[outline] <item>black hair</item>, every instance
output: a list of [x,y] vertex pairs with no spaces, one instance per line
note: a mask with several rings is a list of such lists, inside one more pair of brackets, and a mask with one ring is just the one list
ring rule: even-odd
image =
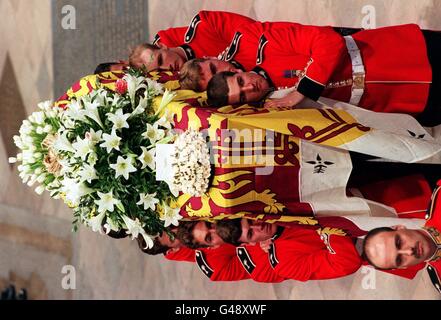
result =
[[97,74],[110,71],[110,67],[113,65],[118,64],[117,62],[105,62],[107,63],[102,63],[98,65],[95,69],[94,74]]
[[207,102],[210,106],[219,107],[224,106],[229,104],[228,99],[229,89],[227,81],[228,78],[233,76],[237,73],[229,71],[226,71],[215,74],[208,83],[207,88]]
[[[193,249],[195,249],[203,247],[209,247],[206,245],[202,245],[196,242],[194,238],[193,231],[196,225],[196,224],[200,222],[200,220],[196,220],[198,221],[184,221],[180,222],[178,228],[177,233],[177,237],[182,244],[187,247]],[[206,224],[210,223],[205,221]]]
[[241,218],[235,218],[237,219],[226,220],[222,220],[216,223],[216,232],[223,241],[231,244],[237,246],[241,245],[241,243],[238,238],[240,238],[242,233]]

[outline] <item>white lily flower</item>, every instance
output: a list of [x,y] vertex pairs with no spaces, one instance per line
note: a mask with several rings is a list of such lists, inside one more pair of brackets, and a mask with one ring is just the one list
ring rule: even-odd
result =
[[100,141],[102,136],[102,130],[98,130],[96,133],[95,131],[92,127],[89,132],[86,132],[85,137],[91,141],[94,145]]
[[155,95],[159,95],[163,93],[164,92],[163,85],[158,82],[153,80],[149,78],[147,78],[146,81],[149,89],[151,89],[154,94]]
[[9,163],[12,164],[17,162],[17,158],[15,157],[9,157],[8,160]]
[[99,102],[97,101],[92,102],[86,101],[83,100],[85,106],[85,110],[84,115],[88,117],[98,123],[102,128],[104,127],[103,123],[102,123],[98,112]]
[[165,128],[169,130],[171,130],[172,122],[173,124],[173,114],[170,110],[166,109],[162,117],[155,122],[155,125],[164,127]]
[[103,140],[104,142],[100,144],[101,147],[106,148],[107,152],[109,153],[113,150],[111,149],[120,150],[119,145],[121,138],[117,136],[116,131],[113,127],[111,134],[110,135],[106,133],[103,134]]
[[69,160],[69,158],[60,158],[62,159],[58,159],[58,161],[61,165],[62,166],[60,171],[60,175],[64,176],[65,174],[70,173],[74,170],[74,169]]
[[54,142],[53,147],[56,151],[59,151],[76,152],[72,145],[67,138],[67,131],[65,131],[60,134],[59,134],[57,138]]
[[87,181],[87,182],[91,183],[91,181],[98,178],[96,172],[95,168],[93,166],[86,163],[83,163],[83,165],[79,173],[80,181],[81,182]]
[[140,200],[135,204],[139,205],[143,205],[144,210],[150,209],[154,211],[155,211],[156,205],[158,202],[159,204],[159,199],[155,198],[156,194],[156,192],[152,194],[141,193],[139,194],[140,198]]
[[138,170],[133,166],[131,157],[128,157],[124,159],[122,156],[118,156],[117,161],[115,164],[110,164],[110,167],[114,169],[115,171],[115,178],[118,178],[121,174],[126,180],[129,178],[129,174]]
[[72,179],[65,177],[62,182],[62,184],[61,191],[65,193],[65,200],[73,206],[77,206],[79,203],[81,197],[85,195],[89,194],[93,192],[93,190],[89,188],[83,183],[81,183],[74,179]]
[[102,222],[105,216],[105,212],[107,211],[102,211],[102,212],[98,214],[99,215],[93,217],[87,221],[87,225],[95,232],[99,232],[100,234],[104,233],[102,231]]
[[174,197],[178,197],[179,195],[179,191],[180,193],[178,186],[174,184],[174,182],[170,180],[165,180],[165,181],[167,184],[171,193]]
[[114,198],[113,195],[112,191],[111,191],[107,193],[102,193],[98,191],[97,193],[100,198],[100,200],[95,200],[94,203],[98,205],[98,207],[97,211],[100,213],[107,212],[105,211],[113,212],[114,210],[114,206],[119,204],[120,202],[119,200]]
[[109,231],[116,231],[116,232],[120,230],[117,224],[109,217],[106,220],[106,224],[104,225],[105,233],[108,234],[111,232]]
[[101,88],[96,91],[95,99],[99,104],[99,105],[103,106],[107,104],[107,91]]
[[130,117],[143,113],[147,107],[148,103],[148,100],[145,94],[144,97],[140,98],[138,106],[135,109],[131,114]]
[[153,148],[149,150],[148,151],[146,147],[141,146],[142,152],[142,154],[137,158],[142,164],[141,170],[142,169],[144,169],[147,165],[151,170],[155,170],[155,164],[156,166],[155,159],[156,148]]
[[75,122],[72,118],[64,117],[60,120],[62,121],[62,125],[63,125],[65,129],[69,129],[74,127],[75,126]]
[[164,93],[157,112],[156,111],[156,115],[160,115],[168,104],[173,100],[176,95],[176,93],[166,89]]
[[108,102],[110,103],[112,107],[117,107],[122,99],[121,96],[117,95],[113,95],[115,96],[111,96],[107,98]]
[[72,146],[75,150],[75,154],[74,155],[75,157],[79,157],[84,161],[89,153],[90,153],[94,150],[92,148],[93,146],[90,140],[86,138],[82,139],[78,138],[76,142],[72,144]]
[[178,226],[179,222],[179,220],[183,218],[179,213],[180,209],[178,208],[172,208],[168,205],[164,205],[164,212],[162,216],[161,215],[160,220],[164,221],[164,227],[167,227],[171,225]]
[[130,116],[130,114],[123,114],[123,110],[122,109],[118,109],[115,113],[107,113],[107,115],[109,119],[114,125],[113,127],[117,129],[128,128],[129,128],[129,123],[128,125],[127,120]]
[[126,74],[123,78],[127,83],[127,91],[129,96],[132,103],[133,105],[135,98],[136,92],[140,89],[145,88],[143,89],[147,89],[147,87],[145,83],[144,84],[145,78],[143,77],[136,77],[129,74]]
[[71,100],[70,104],[68,105],[66,110],[65,113],[67,117],[72,119],[75,120],[81,121],[85,121],[85,111],[82,106],[80,102],[76,100]]
[[151,144],[155,144],[155,142],[163,138],[165,133],[164,130],[158,128],[157,125],[152,126],[151,124],[147,123],[147,127],[145,132],[141,135],[145,138],[149,140]]
[[125,215],[123,215],[122,218],[127,228],[126,234],[131,235],[132,240],[133,240],[138,237],[140,233],[143,237],[146,243],[146,248],[150,248],[154,246],[153,239],[148,235],[147,235],[145,231],[138,218],[137,217],[135,221],[131,219]]

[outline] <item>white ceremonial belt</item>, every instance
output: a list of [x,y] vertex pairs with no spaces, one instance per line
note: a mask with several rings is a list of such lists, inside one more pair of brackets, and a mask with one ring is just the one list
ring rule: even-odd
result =
[[354,105],[358,105],[364,92],[365,70],[363,62],[360,51],[354,39],[350,36],[346,36],[344,37],[347,49],[351,59],[352,67],[352,80],[351,97],[349,102]]

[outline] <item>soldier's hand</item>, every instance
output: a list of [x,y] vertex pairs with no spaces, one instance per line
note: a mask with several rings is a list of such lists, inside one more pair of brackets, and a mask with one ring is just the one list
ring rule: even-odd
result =
[[304,99],[304,95],[303,95],[297,91],[293,91],[285,96],[286,97],[275,99],[270,99],[269,101],[265,102],[264,107],[268,108],[289,107],[294,107]]
[[267,239],[269,240],[262,241],[259,243],[262,250],[267,253],[269,250],[270,246],[272,243],[272,239]]

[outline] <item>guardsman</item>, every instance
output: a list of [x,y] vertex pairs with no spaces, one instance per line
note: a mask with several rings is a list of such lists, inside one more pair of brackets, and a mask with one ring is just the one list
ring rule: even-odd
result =
[[436,245],[436,249],[427,265],[427,270],[432,282],[437,290],[441,293],[441,232],[440,234],[441,226],[441,183],[439,182],[437,187],[434,192],[431,203],[426,216],[427,221],[425,225],[425,229],[429,234]]
[[299,229],[285,228],[280,236],[272,242],[269,249],[268,256],[271,266],[276,274],[286,279],[290,279],[302,281],[324,279],[331,279],[345,276],[353,273],[357,271],[361,265],[361,259],[357,251],[351,238],[342,235],[334,234],[329,234],[320,229],[316,230],[306,229]]
[[238,14],[219,11],[200,11],[192,20],[188,28],[179,27],[160,31],[155,37],[153,44],[142,44],[134,48],[130,56],[129,61],[131,66],[138,68],[144,67],[148,71],[157,69],[178,71],[182,66],[184,62],[196,58],[200,58],[208,56],[217,56],[230,42],[235,32],[241,25],[256,22],[252,19]]
[[[441,46],[436,44],[441,36],[437,32],[422,30],[415,24],[387,27],[370,30],[365,30],[343,37],[329,27],[306,26],[294,23],[271,22],[246,24],[238,29],[228,49],[224,53],[222,58],[227,61],[233,59],[242,64],[246,70],[252,70],[255,65],[254,71],[267,79],[272,89],[289,88],[295,89],[284,97],[267,102],[267,106],[294,106],[306,97],[315,100],[323,96],[346,102],[374,111],[407,113],[418,117],[423,124],[432,126],[440,123],[440,116],[434,117],[439,114],[434,106],[440,99],[437,90],[440,81],[438,75],[441,71],[436,60],[437,53],[441,52]],[[268,92],[262,92],[261,99]],[[237,99],[229,102],[241,102]],[[250,85],[249,90],[255,89]]]
[[[358,270],[361,265],[361,259],[351,238],[346,236],[339,229],[321,228],[315,230],[308,228],[284,228],[268,223],[246,219],[236,219],[218,222],[217,231],[224,241],[238,246],[238,256],[248,272],[252,275],[255,267],[259,266],[259,263],[269,263],[272,269],[274,279],[289,279],[301,281],[336,278],[348,275]],[[250,248],[258,242],[268,240],[268,233],[272,236],[266,255],[267,261],[261,259],[263,249]]]
[[246,24],[254,23],[255,20],[239,14],[229,12],[217,11],[205,11],[203,10],[194,16],[188,27],[171,28],[159,31],[156,35],[153,42],[154,45],[164,45],[168,47],[188,46],[192,49],[194,57],[199,57],[210,56],[215,57],[224,50],[234,36],[236,29]]

